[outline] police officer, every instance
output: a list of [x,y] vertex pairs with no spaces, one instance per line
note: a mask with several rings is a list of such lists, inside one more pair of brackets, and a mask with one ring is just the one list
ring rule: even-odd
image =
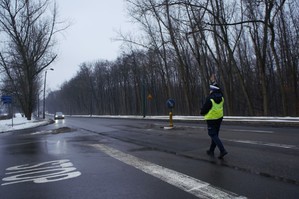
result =
[[201,115],[203,115],[205,120],[207,121],[208,131],[208,135],[210,136],[211,140],[210,148],[211,149],[207,150],[207,154],[211,156],[214,156],[214,151],[216,147],[217,146],[220,152],[220,154],[217,158],[222,159],[225,155],[229,154],[228,153],[225,149],[219,137],[219,132],[222,120],[223,120],[223,110],[224,98],[220,88],[219,87],[216,83],[217,82],[213,82],[210,86],[210,94],[207,98],[206,101],[201,110]]

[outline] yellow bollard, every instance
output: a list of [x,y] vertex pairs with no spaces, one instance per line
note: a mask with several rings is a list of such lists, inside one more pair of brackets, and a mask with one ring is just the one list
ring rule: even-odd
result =
[[171,112],[169,112],[169,122],[170,122],[169,126],[172,127],[173,127],[173,118],[172,120],[173,113]]

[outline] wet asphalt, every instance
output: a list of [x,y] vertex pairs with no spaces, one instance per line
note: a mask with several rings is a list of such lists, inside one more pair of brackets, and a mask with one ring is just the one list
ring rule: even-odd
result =
[[[297,171],[299,167],[299,135],[295,127],[243,126],[224,124],[221,129],[221,137],[229,153],[223,160],[208,156],[205,152],[209,145],[209,140],[205,124],[189,123],[175,123],[175,128],[171,130],[166,130],[162,127],[169,125],[165,122],[139,120],[84,118],[66,118],[49,125],[32,129],[0,134],[0,151],[1,161],[0,170],[1,184],[0,188],[1,198],[135,198],[199,198],[196,194],[181,188],[178,178],[183,174],[189,177],[200,180],[200,183],[207,183],[218,190],[222,190],[235,196],[241,196],[251,198],[299,198],[299,175]],[[106,148],[116,154],[120,153],[122,157],[134,157],[151,164],[160,166],[163,172],[168,169],[177,173],[174,184],[167,182],[168,177],[157,177],[117,158],[100,148]],[[212,196],[216,199],[218,192]],[[155,173],[155,168],[150,171]]]

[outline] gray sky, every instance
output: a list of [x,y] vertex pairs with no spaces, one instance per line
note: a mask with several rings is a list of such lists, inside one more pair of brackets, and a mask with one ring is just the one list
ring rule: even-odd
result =
[[69,21],[73,24],[64,33],[59,35],[58,39],[59,43],[57,47],[58,49],[58,57],[54,64],[50,66],[55,71],[47,71],[47,89],[55,90],[59,89],[62,83],[71,79],[77,72],[80,64],[84,62],[90,62],[98,60],[115,60],[120,54],[120,48],[121,42],[112,41],[113,38],[117,37],[117,31],[128,32],[130,27],[129,19],[127,17],[124,0],[85,0],[56,0],[58,4],[60,19],[64,19]]

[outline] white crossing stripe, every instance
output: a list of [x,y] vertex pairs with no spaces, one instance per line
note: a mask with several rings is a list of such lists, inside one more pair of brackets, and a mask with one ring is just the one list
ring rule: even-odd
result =
[[275,147],[279,148],[292,149],[299,149],[296,145],[281,144],[277,143],[268,143],[260,141],[244,140],[240,140],[226,139],[222,139],[224,140],[234,142],[248,144],[260,145],[265,146]]
[[252,130],[238,129],[227,129],[230,131],[238,132],[242,132],[257,133],[261,133],[272,134],[275,132],[273,131],[259,130]]
[[224,199],[233,198],[244,199],[247,197],[237,195],[237,194],[215,187],[206,182],[197,179],[181,173],[152,163],[136,157],[129,154],[124,153],[120,151],[102,144],[94,144],[90,145],[110,156],[126,164],[134,167],[148,174],[158,178],[161,180],[179,188],[182,190],[194,195],[199,198],[207,199],[216,198],[220,198]]

